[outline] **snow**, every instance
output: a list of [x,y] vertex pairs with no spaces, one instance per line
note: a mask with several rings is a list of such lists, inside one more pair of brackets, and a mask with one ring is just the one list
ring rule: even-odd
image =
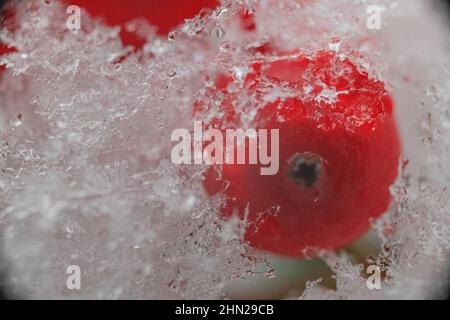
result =
[[[379,255],[372,258],[386,273],[383,290],[367,290],[363,267],[347,254],[324,252],[321,257],[335,274],[336,290],[325,289],[319,279],[310,279],[305,292],[297,297],[334,299],[427,298],[435,296],[444,285],[450,242],[449,152],[450,132],[448,113],[450,102],[449,32],[447,23],[430,1],[300,0],[223,1],[221,7],[192,19],[165,38],[156,35],[152,27],[139,20],[126,27],[146,36],[147,41],[142,52],[134,52],[121,44],[118,28],[107,27],[83,11],[82,29],[75,33],[67,29],[65,6],[59,1],[16,1],[19,27],[13,31],[6,28],[0,31],[0,39],[19,50],[0,59],[9,68],[0,78],[0,230],[9,287],[14,294],[35,298],[221,298],[229,281],[253,276],[273,277],[273,269],[266,255],[253,250],[242,240],[245,222],[234,219],[223,221],[217,215],[221,197],[210,200],[202,190],[202,176],[205,166],[177,166],[170,162],[170,133],[177,128],[190,128],[193,122],[192,105],[198,99],[217,107],[205,112],[205,119],[215,118],[220,97],[211,100],[206,91],[217,70],[232,69],[235,78],[230,90],[238,88],[254,56],[252,49],[270,41],[278,50],[330,48],[346,56],[348,48],[356,48],[361,54],[358,62],[371,70],[372,76],[384,80],[395,97],[405,159],[410,161],[391,190],[396,200],[388,214],[373,224],[382,241]],[[236,30],[236,13],[241,3],[255,13],[257,31],[246,33]],[[368,5],[383,6],[381,30],[369,30],[366,26]],[[81,290],[68,290],[66,268],[77,264],[82,270]],[[251,104],[252,96],[242,102],[242,111]]]

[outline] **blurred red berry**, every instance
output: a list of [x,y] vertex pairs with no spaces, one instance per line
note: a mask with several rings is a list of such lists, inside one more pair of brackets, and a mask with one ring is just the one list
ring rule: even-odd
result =
[[[162,35],[167,34],[170,30],[183,23],[185,19],[192,18],[205,8],[214,9],[218,4],[218,0],[167,0],[163,1],[159,0],[133,0],[129,1],[119,0],[71,0],[69,4],[78,5],[87,10],[93,17],[101,17],[108,25],[115,26],[123,26],[129,21],[136,18],[143,18],[158,28],[158,33]],[[132,34],[122,30],[121,36],[125,44],[132,45],[139,47],[143,44],[142,40],[137,38]]]

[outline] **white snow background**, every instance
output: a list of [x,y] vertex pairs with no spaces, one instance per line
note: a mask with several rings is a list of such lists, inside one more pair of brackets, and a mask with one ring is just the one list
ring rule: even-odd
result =
[[[385,270],[383,290],[367,290],[361,267],[345,255],[323,252],[322,257],[336,275],[337,290],[327,290],[311,282],[301,298],[350,299],[434,298],[446,284],[448,255],[450,247],[449,185],[450,171],[450,71],[449,28],[436,2],[425,0],[408,0],[224,1],[215,11],[204,11],[165,38],[156,36],[151,27],[139,22],[129,26],[148,36],[143,51],[135,53],[121,44],[117,28],[108,27],[82,13],[82,29],[75,34],[66,28],[66,5],[57,0],[15,1],[19,24],[16,30],[1,29],[0,39],[19,50],[0,59],[9,68],[0,81],[0,234],[9,287],[14,294],[31,298],[148,299],[223,298],[225,285],[231,280],[246,278],[261,264],[266,266],[262,276],[273,277],[273,271],[265,255],[254,251],[242,241],[243,223],[237,220],[221,221],[217,214],[221,198],[210,200],[202,190],[201,174],[206,167],[173,165],[170,160],[170,134],[174,128],[192,127],[192,106],[195,99],[208,99],[205,90],[215,85],[209,80],[221,68],[235,68],[237,85],[246,67],[253,58],[252,49],[268,41],[280,50],[333,48],[345,55],[348,48],[360,51],[365,57],[360,62],[370,69],[372,76],[384,80],[395,99],[397,120],[401,131],[404,157],[409,163],[392,189],[395,201],[389,213],[373,224],[383,241],[379,256],[371,259]],[[234,21],[239,4],[255,12],[257,30],[252,33],[239,32]],[[66,286],[66,267],[77,264],[82,270],[82,290],[69,291]],[[383,9],[381,30],[369,30],[366,25],[368,5],[380,5]],[[214,109],[206,117],[215,116]],[[386,234],[386,225],[393,231]],[[337,36],[340,46],[333,41]]]

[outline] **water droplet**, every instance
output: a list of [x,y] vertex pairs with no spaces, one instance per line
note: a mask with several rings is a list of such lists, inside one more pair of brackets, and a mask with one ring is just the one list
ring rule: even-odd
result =
[[271,268],[267,270],[265,274],[268,278],[275,278],[276,274],[276,270],[273,268]]
[[168,40],[169,42],[173,42],[174,41],[176,36],[175,37],[175,33],[176,32],[172,31],[170,32],[169,32],[168,36]]
[[23,124],[23,120],[22,119],[18,119],[14,121],[12,122],[14,123],[12,123],[14,127],[18,127],[22,125]]
[[171,78],[172,78],[178,73],[174,70],[170,70],[167,75]]
[[227,52],[229,49],[230,51],[231,45],[229,41],[225,41],[220,45],[219,50],[222,52]]
[[338,38],[334,38],[331,42],[328,47],[329,47],[329,49],[334,51],[337,52],[340,50],[340,46],[341,44],[340,40]]
[[320,192],[318,191],[316,191],[314,195],[314,202],[317,203],[318,203],[320,195]]
[[192,210],[196,202],[196,197],[193,195],[188,195],[181,203],[181,208],[186,211]]
[[216,37],[216,38],[221,39],[225,36],[225,31],[219,26],[217,26],[214,31],[216,32],[214,33]]

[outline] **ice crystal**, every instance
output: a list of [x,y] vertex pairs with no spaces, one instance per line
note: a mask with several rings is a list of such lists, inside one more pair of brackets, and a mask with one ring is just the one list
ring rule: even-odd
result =
[[[300,48],[306,51],[329,48],[344,56],[349,54],[374,77],[386,82],[396,101],[396,111],[402,137],[404,160],[408,161],[392,190],[395,200],[388,214],[373,225],[382,239],[379,254],[371,259],[383,268],[383,290],[367,290],[364,267],[348,255],[327,252],[320,255],[334,273],[336,289],[324,289],[321,279],[310,279],[301,298],[423,298],[437,296],[443,282],[450,245],[449,144],[450,71],[448,42],[450,29],[430,1],[344,0],[308,0],[224,1],[215,11],[204,11],[165,37],[157,36],[152,27],[139,20],[128,23],[127,30],[147,39],[142,50],[134,51],[121,43],[118,28],[107,27],[83,11],[82,29],[74,32],[66,28],[65,4],[61,1],[12,1],[18,22],[15,27],[5,26],[0,33],[0,40],[17,51],[0,58],[8,68],[0,77],[0,230],[8,286],[14,295],[38,298],[223,298],[226,283],[260,273],[257,268],[262,263],[265,277],[273,274],[265,255],[253,251],[243,240],[244,222],[233,219],[224,222],[217,213],[222,197],[208,199],[202,188],[203,166],[177,166],[170,162],[170,134],[175,128],[192,127],[192,106],[199,100],[208,108],[203,115],[206,121],[217,116],[222,97],[209,94],[217,70],[232,70],[233,77],[229,91],[239,88],[251,62],[259,57],[258,48],[268,44],[283,52]],[[255,17],[256,30],[242,33],[236,27],[238,13],[243,6]],[[66,287],[67,268],[75,264],[82,269],[82,290],[72,291]],[[371,30],[366,26],[368,5],[383,7],[380,29]],[[250,105],[253,97],[242,97],[242,111]],[[241,119],[249,121],[252,115],[243,111]],[[286,93],[270,92],[270,100]]]

